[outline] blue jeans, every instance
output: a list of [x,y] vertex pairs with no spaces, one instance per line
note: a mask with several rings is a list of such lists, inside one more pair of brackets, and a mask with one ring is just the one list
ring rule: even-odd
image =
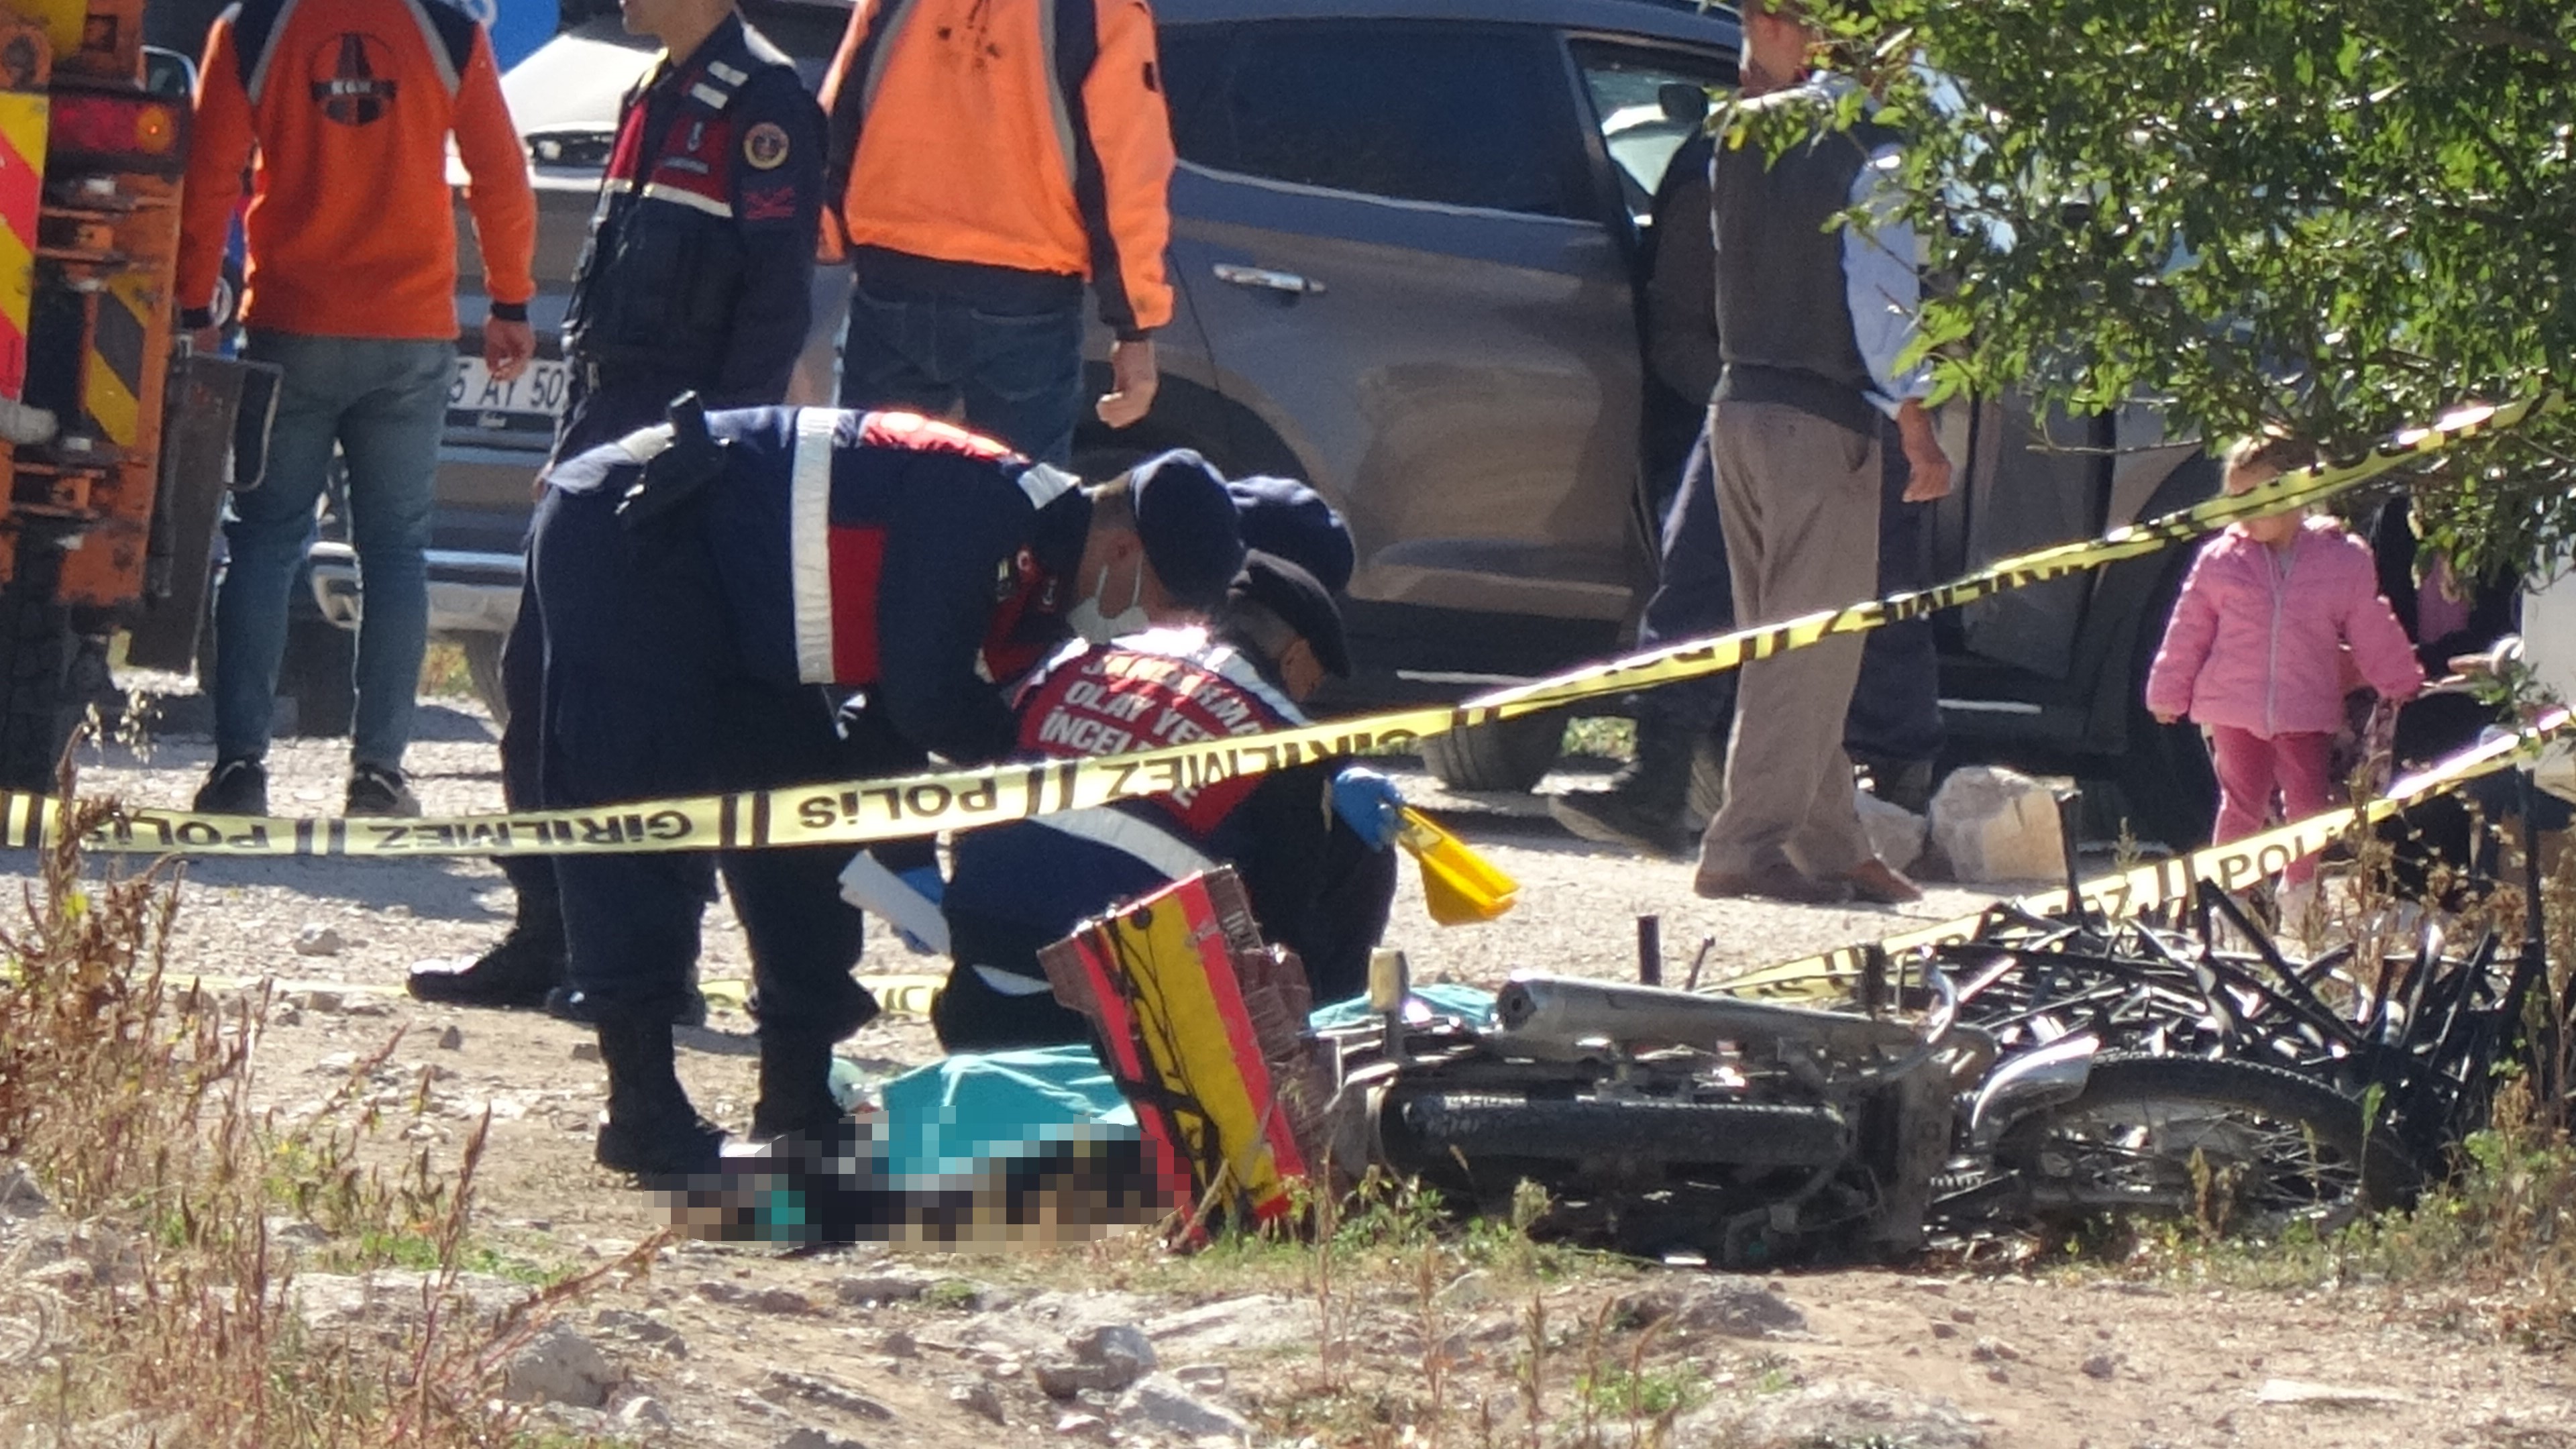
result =
[[264,758],[271,736],[273,703],[287,631],[290,596],[305,556],[335,445],[346,461],[350,529],[361,575],[363,615],[356,653],[352,763],[398,769],[409,740],[428,623],[425,567],[437,450],[455,363],[451,341],[323,337],[254,330],[244,355],[284,367],[266,474],[257,488],[231,496],[225,520],[229,559],[215,609],[217,656],[214,691],[217,759]]
[[854,283],[845,337],[839,402],[844,408],[900,408],[939,418],[962,404],[963,426],[1041,462],[1069,464],[1081,393],[1083,324],[1079,286],[1066,288],[1063,300],[1051,302],[1024,296],[976,296],[972,269],[960,269],[954,291],[874,278]]

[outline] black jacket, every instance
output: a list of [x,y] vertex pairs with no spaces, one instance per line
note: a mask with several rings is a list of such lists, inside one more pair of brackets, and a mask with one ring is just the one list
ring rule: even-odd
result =
[[591,369],[593,390],[631,380],[667,396],[694,388],[712,408],[774,403],[782,397],[809,327],[812,257],[822,190],[822,116],[786,56],[736,17],[730,17],[682,63],[658,65],[627,97],[565,323],[566,354],[576,366]]

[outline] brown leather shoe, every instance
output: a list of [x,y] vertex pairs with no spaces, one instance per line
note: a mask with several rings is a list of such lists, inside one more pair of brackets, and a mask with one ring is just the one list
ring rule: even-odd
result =
[[1843,879],[1860,900],[1879,904],[1900,905],[1921,900],[1924,893],[1915,883],[1882,861],[1874,858],[1847,872]]
[[1802,904],[1842,904],[1850,898],[1850,886],[1844,881],[1815,879],[1783,863],[1747,873],[1713,872],[1703,869],[1694,880],[1695,894],[1708,899],[1758,897]]

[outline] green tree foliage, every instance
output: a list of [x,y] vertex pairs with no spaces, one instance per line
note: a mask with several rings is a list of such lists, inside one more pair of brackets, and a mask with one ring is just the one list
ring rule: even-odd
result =
[[[2096,409],[2142,395],[2160,400],[2178,425],[2215,437],[2271,426],[2343,453],[2472,399],[2516,396],[2576,380],[2576,3],[2563,0],[1875,0],[1873,18],[1844,28],[1881,63],[1889,117],[1911,133],[1905,180],[1935,268],[1953,284],[1926,319],[1952,385],[2024,387],[2072,408]],[[2576,547],[2576,406],[2444,462],[2417,484],[2433,519],[2483,558],[2526,560]]]

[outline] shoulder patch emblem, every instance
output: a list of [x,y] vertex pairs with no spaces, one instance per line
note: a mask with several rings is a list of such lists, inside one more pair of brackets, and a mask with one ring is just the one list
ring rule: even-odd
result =
[[783,128],[774,122],[761,122],[748,130],[744,137],[743,150],[744,159],[753,169],[774,170],[787,160],[790,152],[790,140]]

